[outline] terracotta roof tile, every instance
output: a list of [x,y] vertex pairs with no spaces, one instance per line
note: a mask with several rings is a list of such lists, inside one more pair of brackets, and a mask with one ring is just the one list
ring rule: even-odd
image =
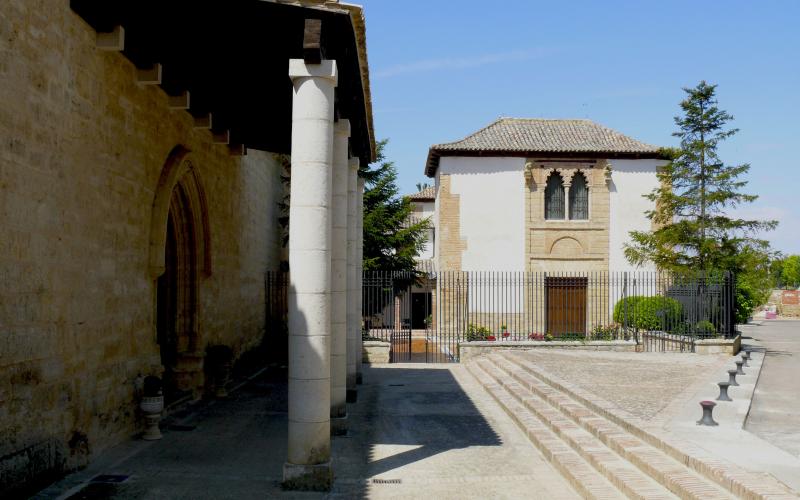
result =
[[654,156],[659,154],[659,147],[642,142],[586,119],[535,119],[501,118],[461,140],[431,146],[426,167],[426,174],[432,176],[438,166],[439,156],[476,153],[533,154],[537,153],[552,154],[566,153],[577,154],[643,155]]

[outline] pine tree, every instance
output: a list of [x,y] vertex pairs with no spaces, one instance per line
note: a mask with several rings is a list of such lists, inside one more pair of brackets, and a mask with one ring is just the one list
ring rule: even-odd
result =
[[397,172],[394,163],[385,158],[384,150],[388,140],[381,140],[377,146],[377,160],[370,167],[361,171],[360,175],[365,179],[363,233],[363,247],[364,251],[363,264],[364,270],[404,271],[415,271],[415,258],[422,249],[426,241],[429,224],[427,220],[415,221],[410,218],[412,211],[411,200],[399,195],[399,190],[396,184]]
[[684,88],[687,96],[680,104],[684,115],[674,118],[679,130],[672,135],[680,138],[680,148],[664,152],[671,160],[657,173],[661,185],[646,197],[655,203],[656,208],[646,214],[657,229],[650,231],[634,231],[630,233],[633,242],[625,247],[625,255],[630,262],[637,265],[650,262],[660,269],[683,272],[728,270],[741,273],[747,270],[746,261],[752,261],[752,252],[768,252],[768,241],[756,238],[758,232],[775,228],[777,221],[748,220],[732,216],[729,210],[756,200],[757,196],[740,192],[748,183],[739,178],[751,168],[748,164],[726,165],[718,156],[717,148],[721,142],[736,134],[739,130],[725,128],[732,116],[717,107],[715,95],[716,86],[702,81],[696,88]]

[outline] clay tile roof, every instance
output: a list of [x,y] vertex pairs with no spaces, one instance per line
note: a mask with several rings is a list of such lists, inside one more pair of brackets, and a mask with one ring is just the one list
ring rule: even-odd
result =
[[441,156],[475,155],[495,152],[503,155],[562,154],[604,154],[618,156],[658,157],[660,148],[637,140],[586,119],[535,119],[501,118],[459,141],[434,145],[430,148],[425,171],[426,175],[433,176]]
[[408,195],[408,198],[412,200],[417,201],[435,200],[436,193],[434,186],[430,186],[414,194]]

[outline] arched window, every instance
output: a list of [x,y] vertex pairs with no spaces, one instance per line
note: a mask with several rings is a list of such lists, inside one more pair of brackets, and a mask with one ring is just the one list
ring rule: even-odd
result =
[[572,220],[587,220],[589,215],[588,196],[588,189],[585,176],[580,171],[573,176],[571,185],[569,191],[569,218]]
[[565,197],[563,181],[561,175],[554,171],[547,179],[545,191],[545,219],[565,219]]

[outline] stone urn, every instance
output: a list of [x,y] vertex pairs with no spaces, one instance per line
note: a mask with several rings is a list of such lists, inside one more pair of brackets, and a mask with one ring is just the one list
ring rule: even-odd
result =
[[139,405],[145,419],[145,430],[142,436],[143,440],[158,440],[162,438],[159,426],[162,412],[164,407],[164,399],[162,391],[161,380],[157,377],[149,376],[145,378],[144,387],[144,392]]

